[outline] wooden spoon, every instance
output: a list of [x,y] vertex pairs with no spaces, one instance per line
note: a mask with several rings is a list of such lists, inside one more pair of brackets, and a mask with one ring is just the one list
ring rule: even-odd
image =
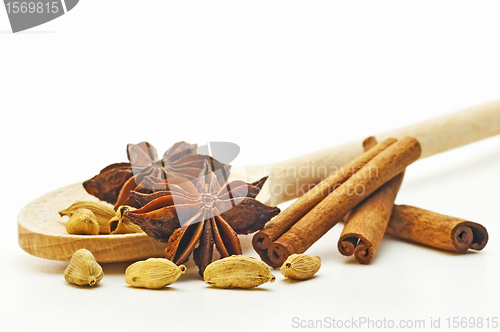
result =
[[[163,257],[166,244],[155,241],[145,234],[103,235],[92,236],[70,235],[65,231],[65,222],[57,213],[79,200],[98,200],[87,194],[79,182],[41,196],[23,208],[18,217],[18,237],[20,247],[28,253],[38,257],[55,260],[69,261],[76,250],[85,248],[91,251],[99,263],[109,262],[130,261],[154,257]],[[241,179],[250,182],[268,174],[268,179],[257,199],[270,205],[276,205],[300,196],[306,190],[321,180],[327,174],[316,170],[326,170],[330,172],[354,159],[363,153],[362,142],[366,137],[357,140],[278,163],[265,166],[232,167],[230,180]],[[422,159],[429,156],[500,134],[500,100],[488,103],[377,135],[377,140],[381,141],[389,137],[401,138],[405,136],[412,136],[418,139],[422,146]]]

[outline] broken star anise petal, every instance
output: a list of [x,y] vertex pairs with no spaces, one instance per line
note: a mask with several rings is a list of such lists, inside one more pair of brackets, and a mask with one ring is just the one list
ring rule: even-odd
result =
[[114,209],[117,210],[120,206],[130,204],[129,198],[130,194],[130,191],[137,187],[136,180],[137,178],[137,181],[141,181],[144,176],[140,175],[137,177],[133,177],[135,176],[130,177],[123,185],[114,204]]
[[183,263],[188,260],[189,256],[193,251],[201,236],[203,231],[204,223],[208,221],[204,220],[204,211],[201,210],[181,227],[175,230],[168,240],[166,249],[165,250],[165,257],[178,265]]
[[[167,242],[174,231],[195,215],[197,214],[197,210],[200,210],[201,205],[200,203],[188,204],[181,204],[173,205],[174,199],[172,196],[163,196],[147,204],[143,207],[139,209],[131,211],[127,211],[125,214],[132,222],[140,227],[147,234],[151,237],[162,242]],[[181,198],[175,198],[181,203]]]
[[165,180],[161,179],[157,182],[157,178],[146,176],[141,182],[137,184],[137,185],[133,190],[132,192],[138,192],[147,194],[148,193],[152,193],[158,191],[167,190],[168,184]]
[[[247,234],[252,233],[263,228],[266,223],[280,212],[279,207],[270,207],[252,198],[240,198],[234,200],[236,204],[233,208],[224,210],[221,214],[221,216],[231,227],[237,234]],[[220,201],[217,205],[227,205],[227,202]]]
[[[129,203],[130,206],[137,205],[140,207],[144,206],[155,199],[165,196],[170,196],[172,195],[171,191],[167,191],[166,190],[162,191],[157,191],[150,193],[144,193],[136,191],[131,191],[130,194],[130,199],[134,200],[136,204],[130,205]],[[137,209],[137,206],[133,206],[136,207]]]
[[258,193],[257,191],[256,196],[260,191],[269,177],[270,176],[265,176],[260,179],[250,184],[253,188],[254,187],[258,188]]
[[108,166],[101,170],[99,174],[90,179],[83,182],[84,189],[90,194],[100,199],[109,203],[114,204],[124,183],[133,176],[133,174],[130,163],[115,163]]
[[212,225],[214,238],[217,249],[222,257],[228,257],[234,255],[241,254],[242,250],[240,242],[236,232],[232,229],[229,225],[220,215],[216,215],[212,220]]
[[244,197],[248,197],[255,198],[260,192],[264,184],[268,177],[266,176],[255,182],[250,184],[240,180],[236,180],[228,184],[223,188],[220,191],[217,196],[218,199],[222,200],[234,198]]
[[199,269],[199,274],[202,278],[205,270],[208,265],[212,262],[213,254],[214,239],[213,238],[212,223],[207,220],[204,224],[203,232],[201,237],[199,243],[198,247],[194,249],[193,254],[193,259],[196,265]]
[[170,237],[174,231],[180,227],[180,224],[178,220],[175,216],[175,210],[172,206],[168,208],[164,208],[153,216],[149,216],[146,214],[142,215],[138,214],[127,214],[127,216],[133,223],[137,225],[150,237],[156,240],[163,242],[167,242]]

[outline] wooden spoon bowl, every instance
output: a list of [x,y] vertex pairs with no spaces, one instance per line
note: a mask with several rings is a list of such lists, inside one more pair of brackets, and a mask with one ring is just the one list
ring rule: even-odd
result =
[[20,247],[28,253],[35,256],[52,260],[69,261],[76,250],[85,248],[93,253],[97,261],[101,263],[138,260],[153,257],[163,257],[166,245],[151,238],[144,233],[105,235],[74,235],[68,234],[65,228],[65,222],[67,218],[60,217],[58,211],[65,209],[77,201],[99,201],[87,193],[80,182],[46,194],[31,202],[20,211],[18,218],[18,238]]

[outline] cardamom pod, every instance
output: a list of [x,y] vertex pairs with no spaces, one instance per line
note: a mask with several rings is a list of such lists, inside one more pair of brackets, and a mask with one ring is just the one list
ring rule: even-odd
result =
[[102,280],[103,276],[103,271],[100,265],[96,261],[93,255],[89,250],[85,249],[81,249],[76,251],[73,255],[67,268],[65,269],[64,274],[65,280],[73,284],[81,286],[88,285],[93,286],[97,283]]
[[215,261],[209,264],[204,271],[204,281],[209,285],[219,288],[250,288],[258,286],[267,282],[274,282],[275,278],[267,264],[255,258],[241,255],[234,255]]
[[280,269],[281,274],[286,277],[291,279],[295,279],[302,280],[311,278],[313,275],[319,271],[321,264],[321,260],[319,256],[311,256],[303,254],[291,254],[283,264]]
[[139,261],[134,263],[127,268],[125,272],[125,282],[131,286],[152,289],[159,289],[171,284],[179,278],[181,274],[185,273],[186,267],[183,265],[178,266],[171,261],[164,258],[150,258],[144,261]]
[[115,211],[110,207],[104,204],[96,202],[88,201],[78,201],[71,205],[71,206],[64,210],[59,211],[60,216],[67,216],[71,217],[72,214],[78,210],[84,208],[92,211],[93,212],[100,227],[99,233],[104,234],[110,233],[109,224],[110,219],[115,216]]
[[124,216],[124,212],[136,210],[136,208],[128,206],[120,206],[117,210],[115,216],[109,220],[109,223],[108,223],[111,234],[120,234],[137,233],[141,233],[144,231],[140,227],[132,222],[128,217]]
[[73,213],[66,223],[66,230],[69,234],[82,235],[98,235],[100,228],[98,223],[94,214],[91,210],[85,209],[79,209]]

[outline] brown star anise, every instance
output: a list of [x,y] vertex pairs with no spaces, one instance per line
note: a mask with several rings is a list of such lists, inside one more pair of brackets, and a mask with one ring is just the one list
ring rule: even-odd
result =
[[255,199],[267,177],[250,184],[243,181],[234,181],[224,186],[221,186],[209,163],[206,162],[196,184],[182,179],[168,179],[166,184],[167,190],[140,194],[143,204],[151,197],[150,201],[138,210],[126,212],[130,220],[139,226],[150,236],[160,241],[167,242],[165,253],[166,258],[177,264],[181,264],[188,260],[191,253],[201,275],[212,260],[214,243],[222,258],[242,253],[240,242],[237,234],[247,234],[261,229],[269,220],[280,212],[280,208],[267,206]]
[[158,158],[157,151],[152,145],[147,142],[142,142],[138,144],[127,144],[127,155],[130,162],[112,164],[106,167],[97,175],[82,184],[88,193],[100,199],[115,205],[115,209],[122,205],[134,205],[135,200],[129,198],[130,191],[135,189],[146,177],[154,177],[164,179],[181,177],[195,182],[204,164],[207,159],[215,170],[222,169],[225,171],[218,173],[221,178],[220,181],[225,181],[228,175],[230,167],[219,162],[209,156],[196,154],[197,145],[184,142],[177,142],[165,152],[161,160]]

